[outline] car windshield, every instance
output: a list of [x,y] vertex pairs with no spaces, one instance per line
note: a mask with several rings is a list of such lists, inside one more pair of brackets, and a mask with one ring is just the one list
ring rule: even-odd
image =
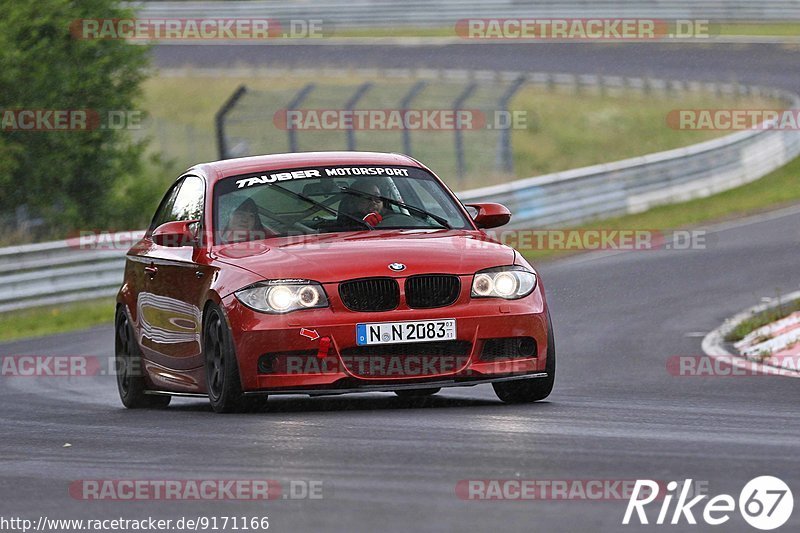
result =
[[473,228],[459,205],[432,175],[420,168],[392,166],[335,166],[269,171],[226,178],[216,184],[214,194],[215,243],[222,244],[262,239],[277,236],[300,235],[346,231],[366,231],[396,229],[468,229]]

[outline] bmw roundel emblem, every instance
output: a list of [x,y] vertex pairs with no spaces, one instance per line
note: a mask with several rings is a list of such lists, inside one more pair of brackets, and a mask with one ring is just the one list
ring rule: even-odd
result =
[[392,263],[388,265],[391,270],[398,272],[405,270],[406,266],[405,264],[399,263]]

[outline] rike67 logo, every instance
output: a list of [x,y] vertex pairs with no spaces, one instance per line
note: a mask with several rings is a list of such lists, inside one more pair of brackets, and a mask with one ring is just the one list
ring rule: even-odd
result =
[[[690,500],[691,478],[680,484],[674,480],[667,484],[665,495],[659,489],[659,483],[652,480],[637,480],[630,498],[621,524],[627,525],[632,523],[649,524],[652,516],[648,517],[645,507],[660,499],[660,508],[654,524],[697,524],[696,513],[708,525],[716,526],[724,524],[730,520],[737,507],[737,502],[732,495],[720,494],[705,501],[709,496],[705,494],[694,496]],[[760,476],[749,481],[740,492],[738,499],[738,510],[744,520],[751,526],[760,530],[773,530],[785,524],[789,519],[793,510],[793,495],[788,485],[778,478],[771,476]]]

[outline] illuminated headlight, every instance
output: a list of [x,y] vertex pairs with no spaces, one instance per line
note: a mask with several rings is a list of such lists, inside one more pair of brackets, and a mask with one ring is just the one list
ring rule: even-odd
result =
[[284,313],[304,309],[329,307],[325,291],[319,283],[307,280],[271,280],[252,285],[235,292],[236,298],[246,306],[257,311],[269,313]]
[[518,299],[528,295],[536,288],[537,276],[533,271],[517,266],[510,266],[484,270],[475,274],[472,285],[471,296],[475,298],[496,297],[507,299]]

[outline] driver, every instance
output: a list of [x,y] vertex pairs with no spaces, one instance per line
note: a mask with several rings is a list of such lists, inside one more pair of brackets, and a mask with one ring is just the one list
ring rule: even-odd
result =
[[226,243],[231,243],[265,239],[268,236],[272,235],[261,223],[258,208],[252,198],[246,198],[231,214],[228,224],[224,230],[222,236],[222,241]]
[[345,193],[345,197],[339,205],[337,221],[341,226],[363,229],[353,218],[361,219],[373,226],[378,224],[383,220],[384,206],[383,201],[379,198],[382,194],[378,186],[373,180],[362,178],[353,182],[348,188],[348,190],[363,193],[366,195],[349,194]]

